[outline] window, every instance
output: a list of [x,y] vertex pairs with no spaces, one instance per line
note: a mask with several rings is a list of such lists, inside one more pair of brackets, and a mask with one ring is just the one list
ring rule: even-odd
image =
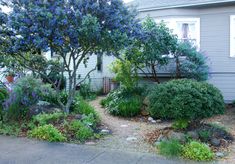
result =
[[230,17],[230,57],[235,57],[235,15],[231,16]]
[[180,40],[184,42],[188,41],[194,44],[195,46],[200,47],[200,18],[165,18],[167,19],[163,19],[157,20],[157,23],[161,21],[165,22],[168,27],[169,28],[173,30],[173,33],[177,35],[179,39]]
[[102,54],[98,54],[97,57],[97,71],[102,72],[103,68],[103,58]]

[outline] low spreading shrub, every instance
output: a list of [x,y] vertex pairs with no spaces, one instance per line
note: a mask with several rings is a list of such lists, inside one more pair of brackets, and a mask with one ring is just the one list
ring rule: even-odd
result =
[[212,134],[212,132],[208,130],[199,130],[198,132],[199,138],[202,140],[200,141],[207,142],[208,141]]
[[33,117],[33,122],[41,126],[44,125],[49,124],[53,122],[58,121],[63,118],[64,118],[65,114],[64,116],[64,113],[56,112],[55,113],[47,114],[43,113],[45,114],[40,114]]
[[182,79],[180,80],[172,80],[172,81],[157,85],[151,92],[148,97],[150,102],[149,109],[151,116],[155,118],[172,119],[177,119],[177,120],[181,119],[192,120],[192,121],[210,117],[219,114],[223,114],[225,109],[224,99],[221,93],[217,88],[212,85],[205,82],[197,82],[193,80]]
[[74,132],[78,131],[80,128],[84,126],[84,124],[79,120],[73,120],[69,125],[69,130],[73,131]]
[[76,113],[88,116],[88,115],[92,114],[94,118],[96,121],[97,124],[98,122],[99,124],[100,120],[98,113],[95,110],[88,102],[81,98],[82,97],[77,96],[75,99],[75,100],[73,108],[73,112]]
[[87,140],[94,136],[93,130],[89,127],[85,126],[80,127],[79,129],[75,134],[77,139],[83,142],[86,140]]
[[214,154],[207,145],[196,141],[191,141],[190,143],[186,144],[183,148],[182,152],[182,156],[187,159],[198,161],[209,161],[213,160],[214,156]]
[[175,130],[182,130],[186,129],[189,125],[189,121],[188,120],[180,119],[181,120],[177,120],[173,122],[172,128]]
[[36,138],[41,140],[45,140],[51,142],[61,142],[66,141],[66,137],[64,137],[62,133],[52,125],[50,123],[49,125],[45,125],[37,127],[31,131],[29,132],[29,136],[33,138]]
[[166,156],[175,157],[180,155],[182,151],[182,147],[183,147],[178,140],[168,140],[166,141],[162,141],[159,145],[158,147],[159,151],[160,154]]
[[6,89],[5,88],[1,88],[0,86],[0,120],[4,119],[3,118],[3,112],[4,102],[7,98],[8,97],[8,93]]
[[110,114],[117,116],[127,117],[131,117],[135,116],[139,114],[142,106],[142,102],[141,98],[140,93],[137,93],[138,89],[137,91],[131,91],[121,87],[121,88],[118,89],[110,93],[104,101],[105,101],[105,105],[107,108]]
[[90,84],[89,84],[84,83],[80,85],[79,94],[83,99],[88,100],[92,100],[96,98],[96,93],[95,92],[91,90]]

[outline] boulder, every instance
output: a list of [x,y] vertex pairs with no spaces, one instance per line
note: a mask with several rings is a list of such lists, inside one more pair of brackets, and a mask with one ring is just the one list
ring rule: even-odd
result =
[[37,104],[30,107],[29,110],[29,116],[31,117],[35,115],[37,115],[41,113],[50,113],[57,112],[61,112],[62,110],[51,104],[47,102],[41,101],[40,100],[38,104],[37,102]]
[[212,138],[210,142],[213,146],[218,147],[220,146],[220,140],[216,138]]
[[168,133],[167,136],[168,139],[172,139],[179,140],[181,142],[186,142],[186,137],[184,133],[176,132],[172,131]]
[[187,134],[189,137],[195,140],[198,140],[199,138],[199,136],[197,132],[195,131],[189,131]]

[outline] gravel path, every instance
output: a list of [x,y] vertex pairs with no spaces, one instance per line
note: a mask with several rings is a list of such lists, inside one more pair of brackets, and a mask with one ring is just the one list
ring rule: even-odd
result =
[[107,113],[107,112],[104,108],[103,109],[99,103],[103,97],[100,97],[95,100],[90,102],[90,103],[96,110],[100,115],[103,123],[104,124],[111,130],[113,134],[109,136],[106,137],[98,142],[96,146],[98,146],[113,149],[117,149],[130,151],[141,152],[154,152],[157,150],[156,149],[146,142],[144,138],[145,134],[158,128],[162,128],[170,125],[167,123],[165,123],[149,124],[145,122],[139,122],[128,120],[122,118],[114,117]]

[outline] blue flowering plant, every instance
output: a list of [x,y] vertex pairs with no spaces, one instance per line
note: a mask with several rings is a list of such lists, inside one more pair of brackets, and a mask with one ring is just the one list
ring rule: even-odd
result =
[[[111,55],[118,56],[122,50],[126,48],[132,41],[138,38],[142,38],[140,21],[136,17],[136,12],[125,5],[122,0],[102,0],[98,1],[90,0],[81,0],[77,1],[73,0],[19,0],[2,0],[3,4],[13,9],[7,16],[5,23],[7,33],[0,37],[1,40],[7,43],[5,50],[8,54],[21,59],[24,59],[22,63],[28,69],[33,69],[34,72],[43,75],[48,71],[38,69],[38,64],[46,61],[45,59],[41,60],[40,58],[44,53],[49,52],[59,57],[61,76],[65,73],[68,75],[68,98],[66,104],[60,103],[61,108],[68,113],[75,96],[76,87],[84,81],[78,78],[86,79],[92,71],[96,70],[96,64],[92,70],[88,70],[88,74],[83,77],[79,77],[77,71],[80,65],[86,65],[91,55],[98,54],[105,52]],[[33,56],[37,56],[39,58],[32,60]],[[44,66],[39,68],[46,68]]]

